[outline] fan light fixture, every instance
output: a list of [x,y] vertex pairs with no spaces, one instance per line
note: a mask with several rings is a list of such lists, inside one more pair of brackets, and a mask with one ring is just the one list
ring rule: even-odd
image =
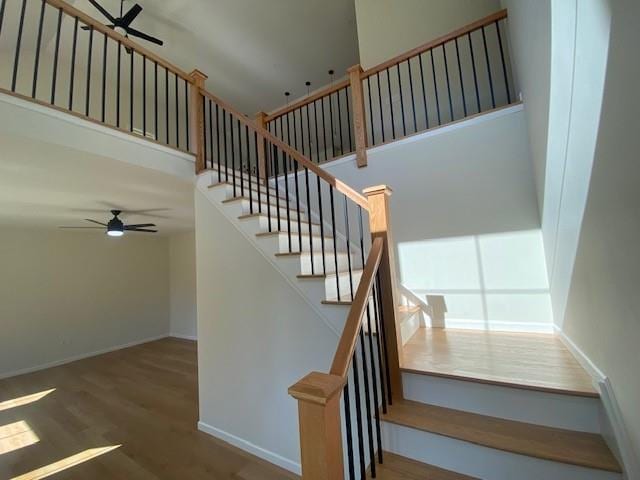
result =
[[121,237],[124,233],[124,225],[122,221],[117,216],[121,213],[115,210],[111,212],[114,214],[114,218],[109,221],[107,225],[107,235],[114,237]]

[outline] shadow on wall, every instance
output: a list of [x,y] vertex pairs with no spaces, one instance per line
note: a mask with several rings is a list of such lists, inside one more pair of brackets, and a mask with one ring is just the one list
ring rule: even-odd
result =
[[538,229],[533,230],[453,237],[440,239],[404,242],[398,244],[401,283],[423,298],[427,294],[438,294],[444,296],[448,312],[445,318],[447,327],[530,332],[553,332],[553,320],[548,282],[541,233]]

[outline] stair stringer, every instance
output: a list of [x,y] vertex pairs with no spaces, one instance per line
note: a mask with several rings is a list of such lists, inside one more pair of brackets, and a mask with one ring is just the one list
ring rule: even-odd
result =
[[196,187],[210,202],[216,209],[226,217],[236,230],[242,234],[256,249],[306,302],[336,336],[337,340],[341,336],[346,318],[345,310],[321,303],[325,298],[325,286],[323,281],[300,280],[296,277],[300,272],[300,263],[297,257],[276,257],[275,255],[278,251],[276,239],[267,238],[259,238],[254,235],[261,232],[258,228],[251,228],[248,222],[239,221],[238,217],[242,215],[241,206],[221,203],[226,198],[224,189],[210,189],[209,187],[214,181],[212,172],[202,172],[196,180]]

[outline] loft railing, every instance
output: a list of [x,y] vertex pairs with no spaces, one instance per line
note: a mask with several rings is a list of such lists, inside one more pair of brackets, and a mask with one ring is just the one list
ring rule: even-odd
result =
[[61,0],[0,0],[0,57],[5,68],[0,69],[0,91],[45,105],[130,133],[134,133],[156,142],[186,151],[194,150],[190,139],[189,100],[194,79],[184,71]]
[[[225,184],[233,195],[228,201],[248,201],[249,215],[261,217],[266,231],[262,235],[274,234],[283,237],[284,255],[305,253],[302,277],[325,278],[330,289],[326,303],[352,305],[329,374],[312,373],[290,388],[290,393],[299,400],[303,478],[335,480],[343,478],[345,457],[350,478],[364,478],[367,467],[375,475],[376,463],[383,460],[382,453],[379,412],[402,394],[398,358],[393,257],[389,227],[389,189],[383,186],[366,189],[363,195],[341,182],[297,150],[247,118],[221,99],[199,87],[196,92],[202,119],[198,157],[199,169],[210,171],[215,182]],[[346,453],[342,448],[343,431],[346,439]]]
[[[357,65],[348,70],[349,79],[321,90],[308,97],[268,114],[259,114],[257,122],[264,122],[269,131],[295,148],[308,154],[317,163],[329,161],[355,151],[358,166],[366,166],[366,148],[394,141],[426,130],[511,104],[515,98],[515,90],[508,50],[506,30],[507,10],[502,10],[364,71]],[[337,104],[343,109],[328,115],[334,125],[323,122],[326,107]],[[340,91],[344,91],[344,100],[340,101]],[[344,142],[348,132],[348,143]]]

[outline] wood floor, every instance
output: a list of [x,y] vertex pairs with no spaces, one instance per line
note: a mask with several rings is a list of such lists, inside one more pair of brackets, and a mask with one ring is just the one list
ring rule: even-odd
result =
[[403,348],[401,366],[403,370],[418,373],[424,373],[451,378],[470,379],[481,382],[547,391],[587,396],[598,396],[590,377],[556,335],[547,334],[531,334],[468,330],[420,328]]
[[[471,477],[428,465],[388,452],[384,452],[384,464],[376,466],[377,470],[376,480],[478,480]],[[370,472],[366,478],[372,479]]]
[[165,339],[158,341],[83,360],[66,365],[0,381],[0,479],[36,479],[58,471],[54,479],[131,480],[143,479],[272,480],[298,478],[198,431],[196,343],[175,339]]

